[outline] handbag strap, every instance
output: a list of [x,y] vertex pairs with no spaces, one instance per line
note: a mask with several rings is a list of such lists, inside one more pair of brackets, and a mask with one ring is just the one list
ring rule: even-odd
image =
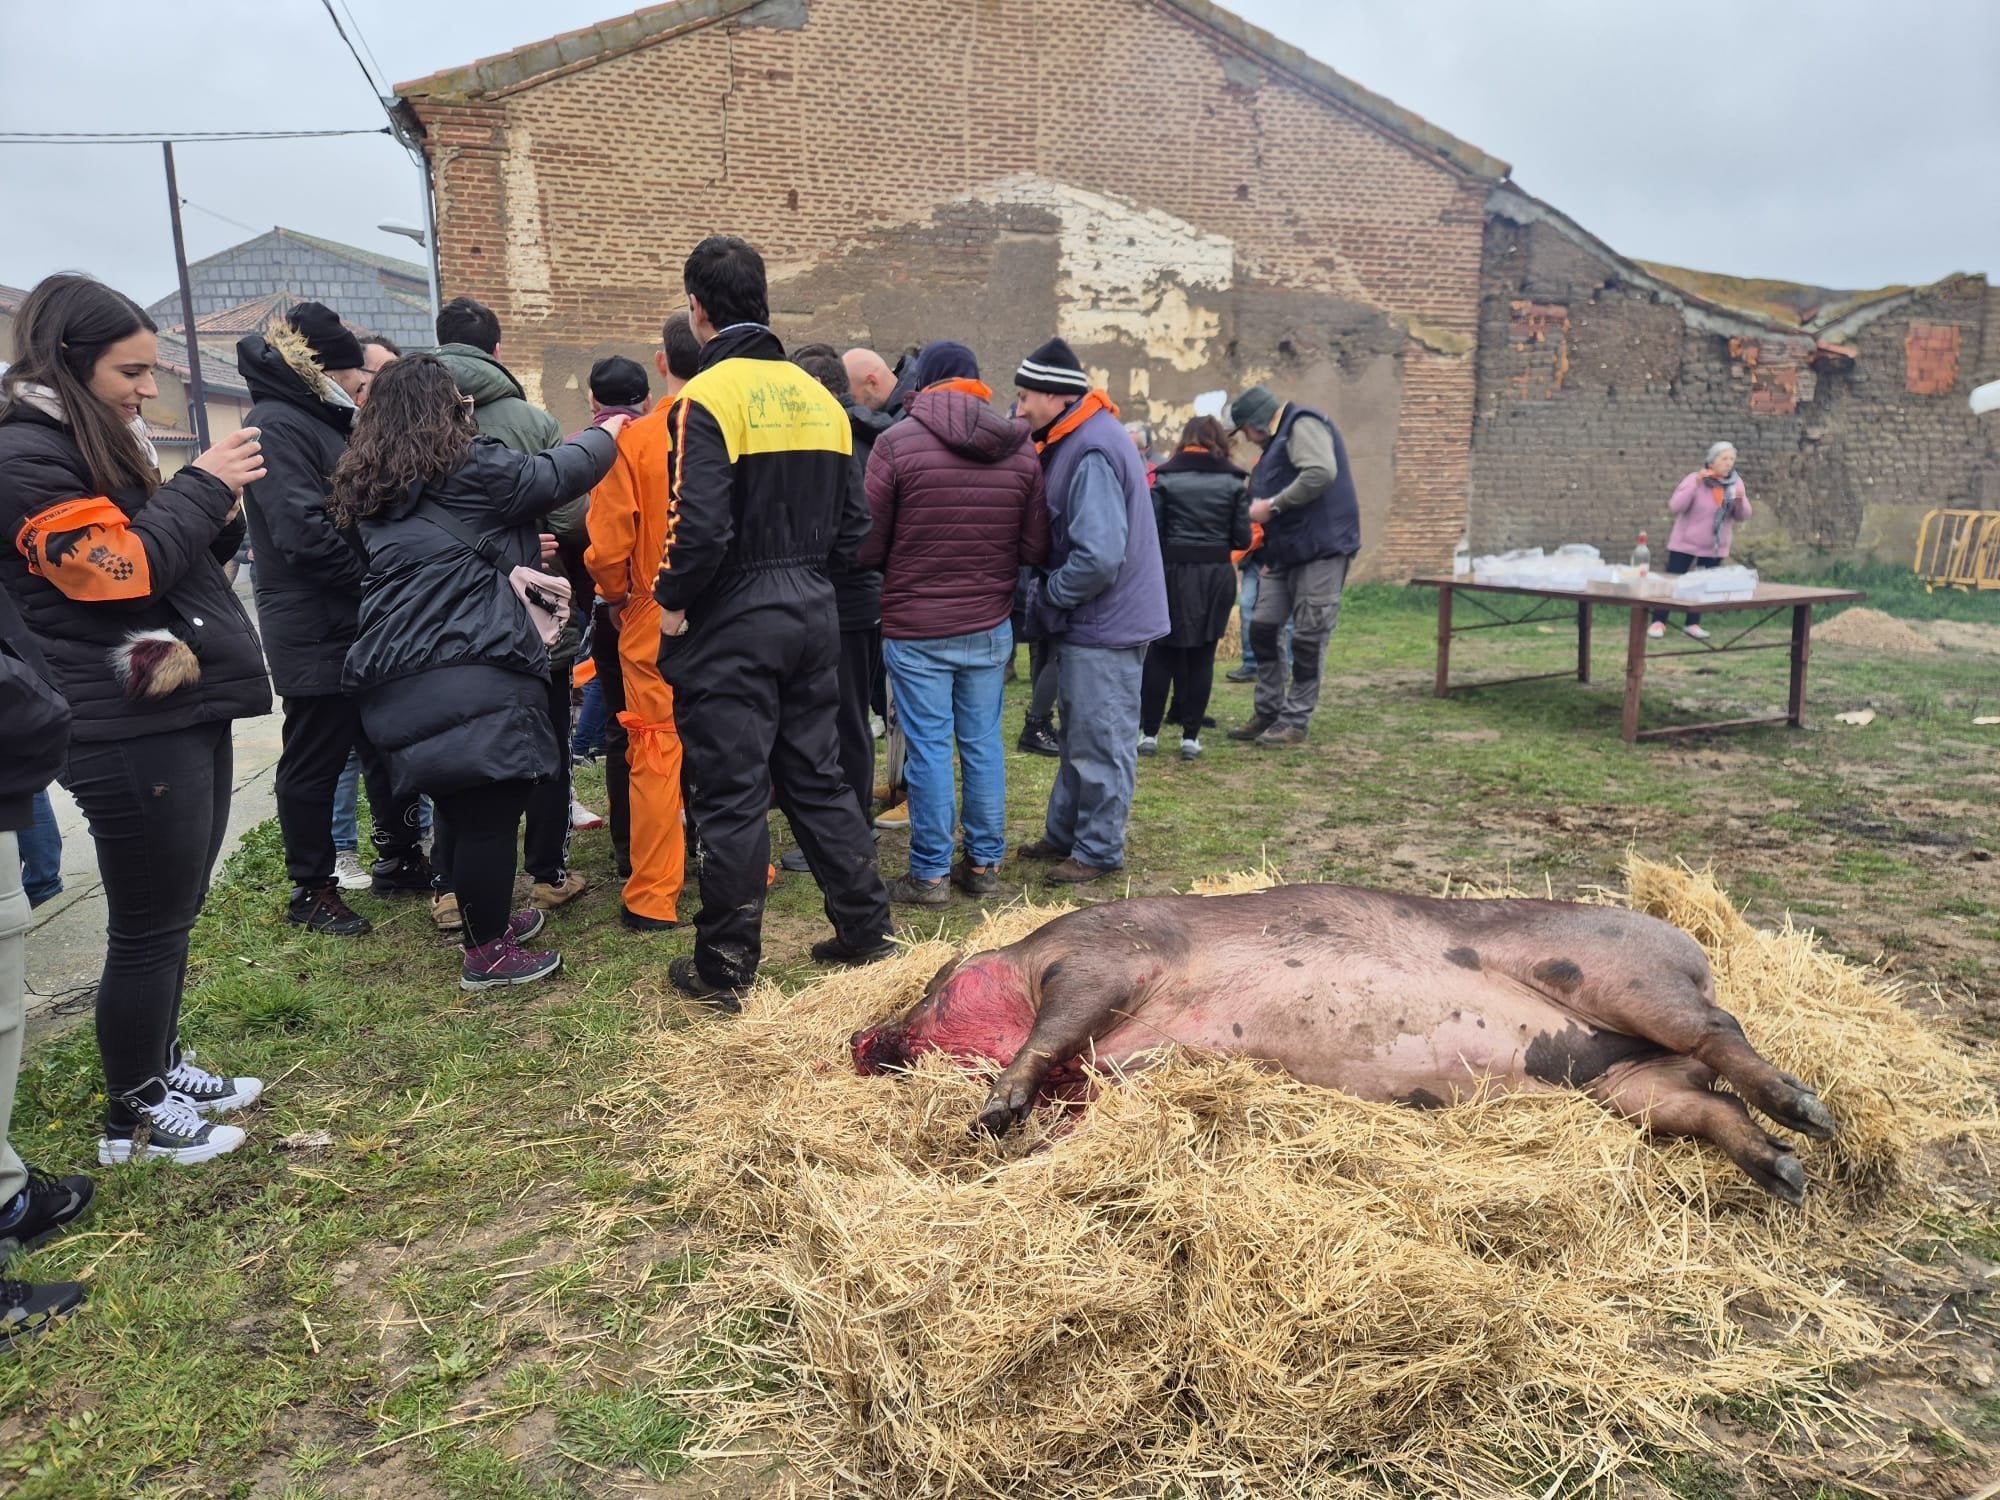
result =
[[412,486],[417,503],[412,514],[429,522],[453,537],[503,575],[511,575],[514,566],[504,560],[491,540],[481,536],[434,502],[421,496],[420,486]]

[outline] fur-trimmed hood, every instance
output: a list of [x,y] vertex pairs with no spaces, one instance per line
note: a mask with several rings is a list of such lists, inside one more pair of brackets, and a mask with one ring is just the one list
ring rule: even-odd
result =
[[344,436],[349,432],[358,409],[354,401],[318,365],[307,342],[282,316],[274,317],[262,334],[245,336],[237,345],[238,367],[247,384],[253,401],[274,400],[309,411]]

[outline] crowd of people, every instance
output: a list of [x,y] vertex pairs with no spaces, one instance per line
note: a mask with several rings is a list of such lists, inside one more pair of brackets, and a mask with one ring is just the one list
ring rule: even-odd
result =
[[[697,885],[693,948],[667,966],[678,992],[732,1012],[758,972],[771,859],[768,813],[782,810],[832,926],[813,959],[857,966],[889,955],[893,905],[930,907],[995,891],[1007,852],[1002,686],[1025,639],[1033,681],[1020,747],[1059,761],[1040,834],[1017,850],[1059,884],[1098,882],[1122,869],[1138,761],[1175,722],[1183,758],[1199,757],[1218,642],[1240,597],[1257,674],[1254,716],[1229,734],[1270,747],[1304,740],[1359,525],[1343,439],[1329,418],[1253,386],[1220,419],[1196,418],[1156,466],[1060,337],[1021,358],[1004,415],[968,346],[942,338],[890,361],[871,349],[785,348],[771,330],[764,262],[742,239],[715,235],[695,248],[654,362],[664,397],[632,359],[602,359],[591,372],[591,424],[568,438],[502,362],[500,320],[469,297],[441,309],[435,351],[405,353],[304,302],[237,346],[253,404],[243,426],[163,481],[142,410],[155,397],[156,326],[134,302],[84,275],[51,276],[21,306],[0,413],[0,786],[0,1143],[19,1061],[27,892],[11,880],[57,779],[89,820],[110,917],[95,1018],[107,1097],[98,1160],[199,1162],[235,1149],[245,1132],[223,1118],[260,1097],[261,1081],[203,1067],[180,1036],[189,940],[223,841],[231,790],[231,723],[282,707],[276,794],[292,925],[332,939],[370,931],[342,891],[427,898],[437,927],[460,935],[459,984],[472,991],[548,978],[562,959],[540,936],[587,883],[572,867],[572,686],[582,659],[595,677],[623,926],[641,935],[680,927],[685,880]],[[62,1232],[89,1209],[91,1179],[33,1171],[0,1145],[0,1258]],[[81,1287],[0,1282],[0,1339],[35,1329],[81,1300]],[[878,808],[876,724],[887,718],[903,748],[901,813]],[[903,819],[911,834],[908,870],[884,881],[871,824]],[[254,557],[255,625],[225,571],[247,539]],[[1239,433],[1261,452],[1248,475],[1229,461]],[[359,852],[359,788],[370,806],[371,857]]]

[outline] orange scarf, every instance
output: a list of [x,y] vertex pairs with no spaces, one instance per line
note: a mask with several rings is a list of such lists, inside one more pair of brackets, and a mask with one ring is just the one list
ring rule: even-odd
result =
[[991,388],[983,382],[976,379],[960,378],[951,378],[923,388],[928,391],[955,391],[973,396],[983,401],[990,402],[993,394]]
[[1106,411],[1115,418],[1119,415],[1119,410],[1103,391],[1090,390],[1071,410],[1049,429],[1047,437],[1036,444],[1038,453],[1060,441],[1074,431],[1098,411]]

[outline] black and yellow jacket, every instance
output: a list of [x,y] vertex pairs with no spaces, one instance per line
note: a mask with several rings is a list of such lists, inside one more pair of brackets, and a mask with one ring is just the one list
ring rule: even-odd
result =
[[685,388],[668,418],[672,433],[666,542],[653,593],[665,611],[686,611],[697,624],[728,593],[759,575],[790,569],[827,576],[834,561],[852,562],[868,532],[870,512],[850,473],[852,438],[848,416],[834,396],[786,358],[781,342],[766,327],[744,324],[725,330],[705,346],[701,370]]

